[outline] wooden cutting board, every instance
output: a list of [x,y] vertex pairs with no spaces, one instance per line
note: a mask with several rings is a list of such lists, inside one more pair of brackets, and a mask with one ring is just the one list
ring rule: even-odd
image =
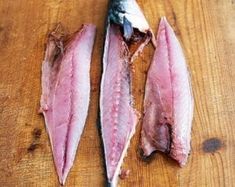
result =
[[[97,117],[101,65],[102,47],[104,36],[104,26],[107,9],[107,0],[1,0],[0,5],[0,187],[52,187],[59,186],[53,162],[49,141],[42,116],[38,114],[40,94],[40,70],[43,58],[47,33],[59,22],[66,26],[69,32],[74,32],[84,23],[95,23],[98,29],[91,69],[91,78],[92,88],[89,114],[74,165],[67,180],[66,187],[94,187],[105,186],[105,174],[102,149],[96,121]],[[160,187],[173,186],[186,187],[190,186],[200,187],[205,186],[218,187],[225,186],[230,187],[235,185],[235,63],[235,0],[230,0],[137,0],[154,32],[156,31],[160,16],[166,16],[173,27],[184,48],[192,76],[193,91],[195,98],[195,111],[192,134],[192,151],[186,167],[180,168],[174,161],[159,153],[155,154],[146,161],[141,160],[138,147],[141,123],[138,124],[136,133],[132,140],[127,156],[124,161],[123,168],[131,170],[130,177],[119,182],[121,187]],[[142,106],[146,73],[153,54],[152,46],[148,45],[141,56],[135,63],[134,85],[133,90],[136,102],[136,108],[142,112]]]

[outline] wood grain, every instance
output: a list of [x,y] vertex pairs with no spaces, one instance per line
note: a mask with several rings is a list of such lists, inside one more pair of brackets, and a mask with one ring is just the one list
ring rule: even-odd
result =
[[[34,0],[30,1],[24,0],[0,0],[0,7],[0,185],[6,187],[34,187],[45,186],[50,187],[59,186],[53,163],[50,146],[43,119],[38,113],[40,94],[40,70],[45,48],[46,34],[59,22],[66,26],[69,32],[74,32],[84,23],[93,23],[97,25],[98,30],[92,62],[91,75],[92,88],[89,114],[76,159],[65,186],[69,187],[78,186],[105,186],[105,173],[100,139],[96,122],[97,118],[102,49],[104,33],[104,26],[108,0],[88,0],[84,1],[72,0],[65,1],[61,0]],[[184,48],[188,64],[191,70],[193,89],[195,100],[195,111],[192,135],[192,152],[186,167],[181,168],[172,160],[161,154],[156,154],[146,161],[141,160],[138,147],[141,125],[140,121],[124,162],[123,168],[132,170],[128,179],[120,181],[120,186],[152,187],[183,186],[211,186],[215,187],[228,186],[235,186],[235,132],[234,128],[235,114],[235,31],[235,4],[233,0],[225,0],[221,1],[213,0],[137,0],[146,16],[152,28],[156,31],[160,16],[166,16],[173,27]],[[135,63],[135,71],[133,79],[134,85],[133,90],[136,101],[136,108],[141,112],[142,106],[146,73],[154,50],[150,44],[139,59]],[[218,138],[214,142],[212,138]]]

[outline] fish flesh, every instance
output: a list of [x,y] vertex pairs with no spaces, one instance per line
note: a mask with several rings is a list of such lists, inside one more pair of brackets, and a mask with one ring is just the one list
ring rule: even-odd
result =
[[106,166],[108,181],[110,182],[110,186],[115,186],[117,183],[117,179],[123,159],[129,144],[130,139],[133,135],[137,121],[137,115],[132,105],[131,89],[130,84],[130,70],[129,63],[128,48],[123,41],[122,36],[120,32],[117,28],[118,26],[111,25],[109,29],[109,48],[107,52],[108,57],[105,71],[103,73],[101,89],[100,107],[101,121],[101,128],[104,147]]
[[57,27],[57,29],[50,34],[49,37],[44,61],[42,65],[42,85],[41,110],[45,118],[46,126],[50,139],[56,168],[60,183],[64,184],[69,171],[72,167],[78,145],[85,123],[88,111],[90,92],[90,63],[96,31],[95,25],[87,24],[89,25],[83,25],[80,31],[75,34],[65,46],[66,41],[64,41],[65,36],[61,30],[61,26]]
[[147,22],[138,5],[135,0],[112,0],[110,3],[105,42],[104,46],[103,63],[103,69],[100,92],[100,112],[99,110],[101,131],[103,143],[108,184],[108,186],[115,187],[117,184],[121,166],[132,136],[133,136],[138,119],[138,115],[133,106],[133,101],[131,93],[131,69],[130,64],[138,54],[151,39],[151,31]]
[[193,115],[193,108],[194,104],[189,74],[184,55],[180,44],[175,35],[173,30],[167,21],[165,17],[163,17],[160,22],[156,43],[157,47],[147,75],[146,87],[145,87],[144,110],[144,115],[141,136],[141,147],[145,156],[149,156],[153,152],[157,150],[165,153],[178,162],[182,166],[186,164],[189,152],[190,152],[191,130]]
[[82,26],[81,30],[73,35],[73,37],[66,41],[66,36],[60,24],[49,36],[44,60],[42,66],[42,93],[40,102],[41,106],[40,111],[43,113],[47,130],[50,140],[55,164],[59,180],[61,184],[64,184],[68,174],[73,164],[76,152],[85,123],[88,111],[90,92],[90,66],[91,58],[96,31],[95,25],[88,24]]

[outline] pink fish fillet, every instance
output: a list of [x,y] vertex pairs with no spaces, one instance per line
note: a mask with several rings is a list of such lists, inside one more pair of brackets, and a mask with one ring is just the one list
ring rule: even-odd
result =
[[105,158],[106,162],[107,176],[111,187],[117,185],[117,180],[122,162],[129,144],[131,138],[134,132],[137,121],[137,116],[135,111],[132,106],[132,100],[131,96],[129,61],[128,49],[121,36],[118,26],[112,26],[108,29],[109,35],[109,46],[107,57],[107,61],[106,68],[103,75],[102,86],[103,84],[101,99],[100,103],[101,113],[102,136],[104,143]]
[[182,166],[186,164],[188,155],[190,151],[191,131],[193,112],[193,98],[189,74],[182,49],[179,42],[176,37],[173,30],[165,18],[161,18],[157,39],[157,46],[150,68],[148,72],[145,92],[144,107],[144,115],[141,140],[141,146],[145,156],[149,156],[152,152],[157,150],[168,154]]
[[144,16],[135,0],[111,0],[110,3],[108,16],[103,58],[103,71],[101,84],[100,101],[100,121],[102,137],[104,149],[106,170],[107,174],[107,180],[108,186],[114,187],[117,186],[120,169],[130,143],[130,141],[135,131],[135,129],[138,119],[137,113],[133,107],[133,101],[131,91],[131,78],[132,74],[130,65],[152,38],[152,32]]
[[65,46],[63,46],[65,42],[63,40],[64,36],[61,31],[61,27],[57,27],[57,29],[49,35],[45,57],[42,67],[42,85],[41,108],[42,113],[43,113],[53,152],[54,160],[60,183],[64,184],[69,171],[73,164],[78,145],[85,123],[88,111],[90,92],[90,65],[92,52],[96,30],[94,25],[84,25]]

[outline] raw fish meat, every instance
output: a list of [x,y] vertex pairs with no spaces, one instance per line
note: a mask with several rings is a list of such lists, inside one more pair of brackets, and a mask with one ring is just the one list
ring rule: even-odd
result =
[[55,164],[60,183],[64,184],[69,171],[73,164],[76,152],[85,123],[88,111],[90,92],[90,68],[91,58],[95,36],[96,30],[94,25],[83,25],[80,31],[74,34],[74,35],[66,44],[65,40],[66,36],[63,34],[62,27],[58,26],[49,36],[45,57],[42,67],[42,84],[41,109],[40,109],[44,116],[47,130],[50,140]]
[[133,136],[138,119],[138,115],[133,106],[133,101],[131,91],[131,74],[132,74],[130,65],[138,54],[150,40],[152,36],[151,31],[147,22],[138,5],[135,0],[111,0],[107,24],[106,36],[104,48],[103,61],[103,71],[101,84],[100,107],[100,120],[102,137],[104,149],[108,185],[114,187],[117,185],[121,166],[132,136]]
[[165,18],[161,18],[160,24],[156,42],[157,46],[150,68],[147,75],[147,79],[145,91],[144,108],[144,114],[141,141],[141,147],[145,156],[149,156],[153,152],[157,150],[167,154],[178,162],[182,166],[186,164],[190,150],[191,130],[193,115],[193,99],[190,78],[183,52],[179,42],[176,37],[173,30]]

